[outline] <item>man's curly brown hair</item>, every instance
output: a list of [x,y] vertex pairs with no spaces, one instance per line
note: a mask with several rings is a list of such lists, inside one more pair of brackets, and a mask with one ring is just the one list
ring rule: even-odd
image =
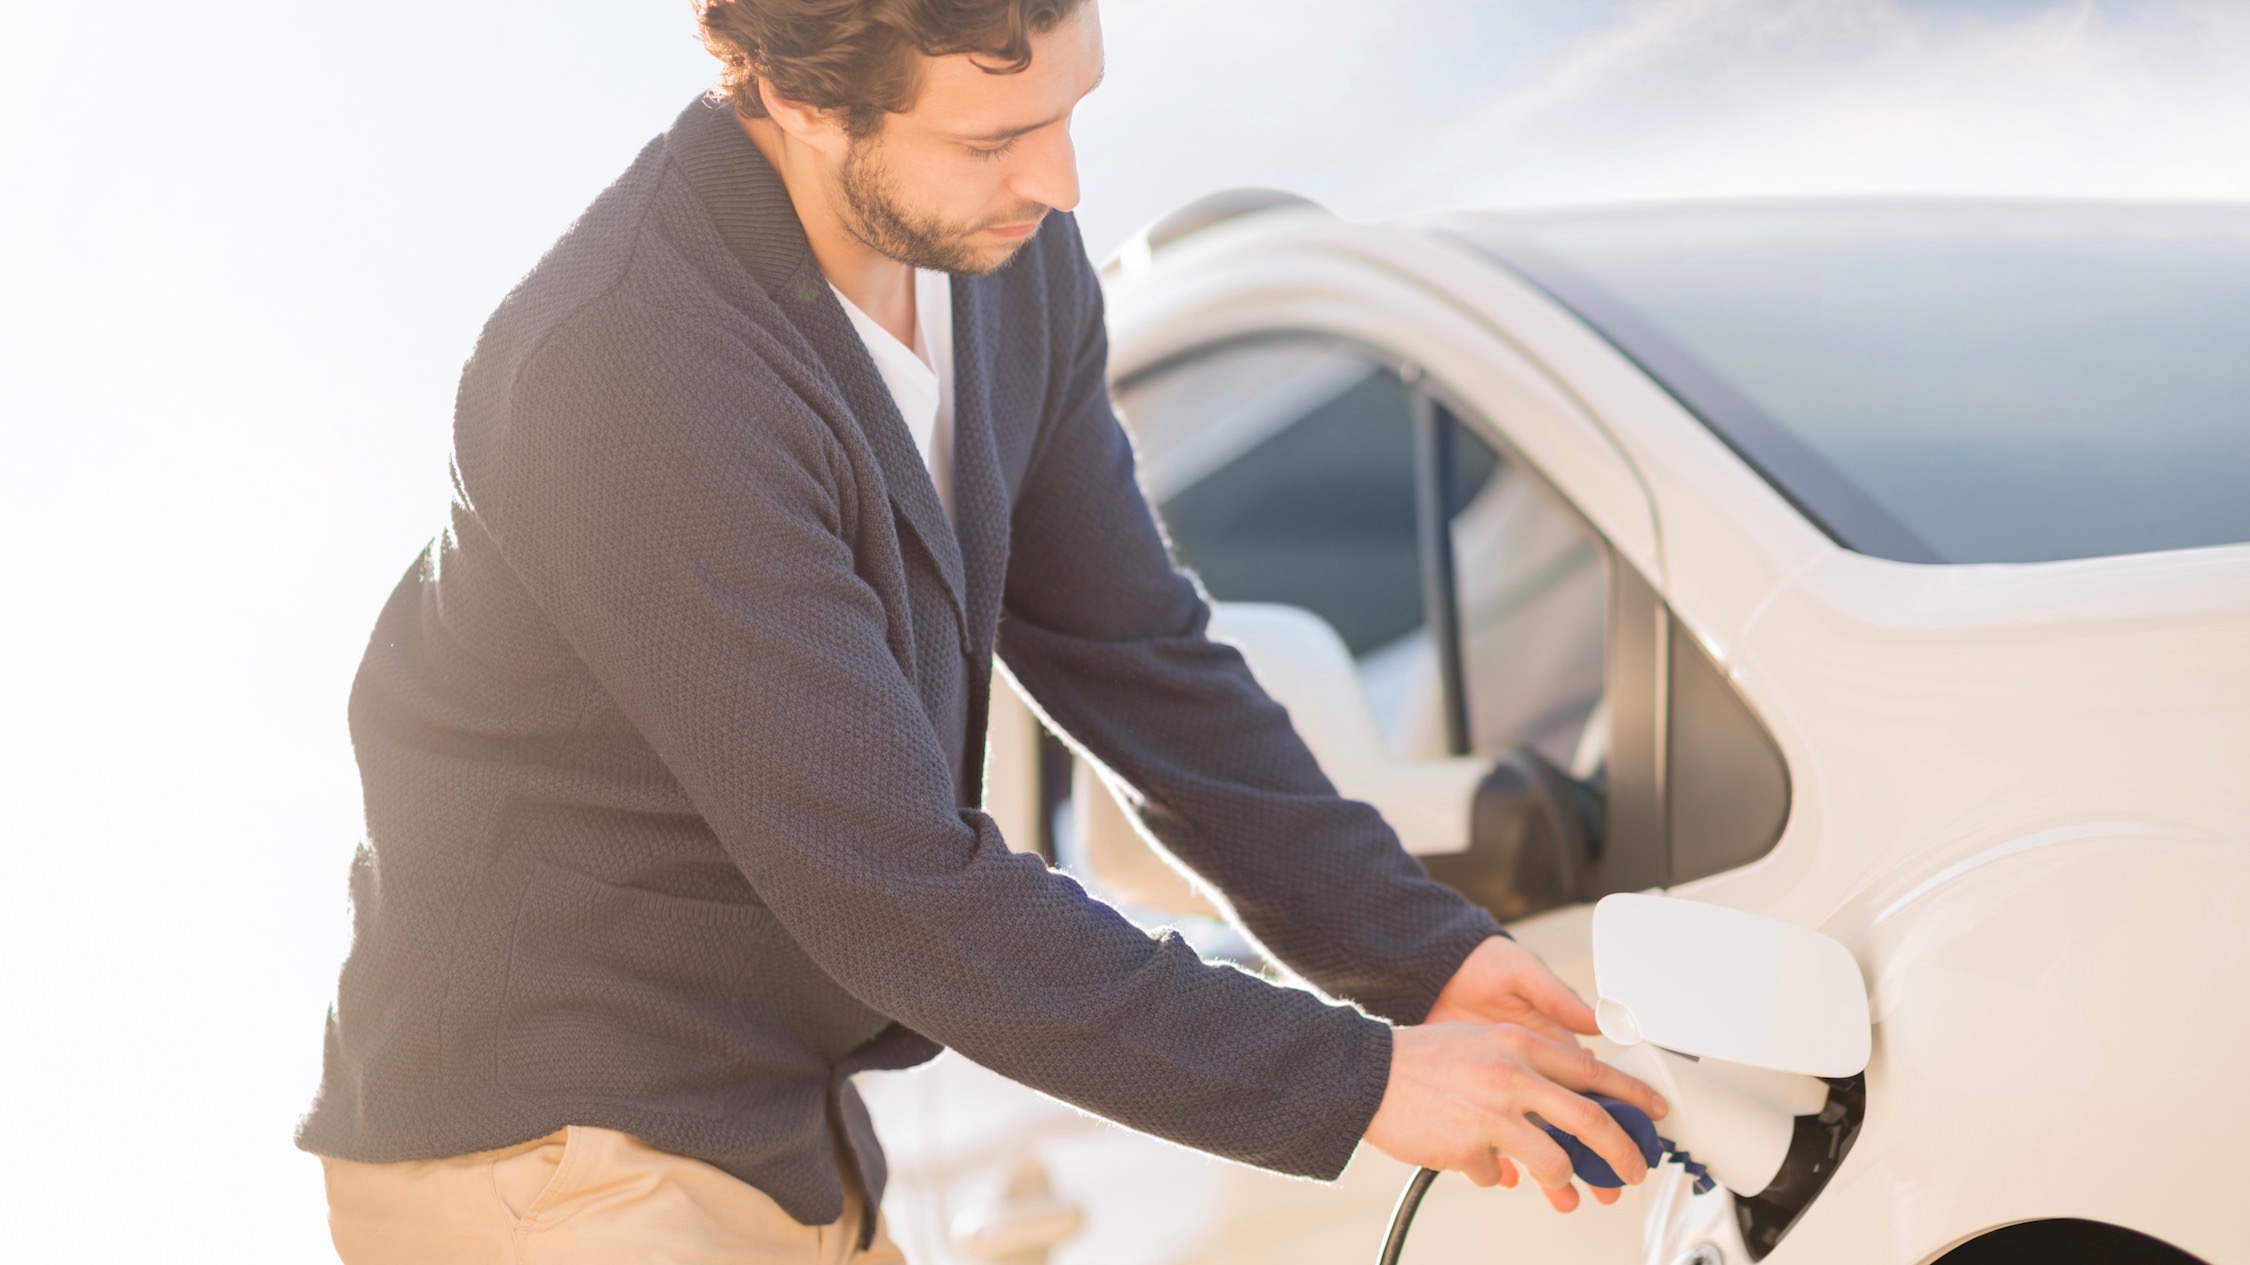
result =
[[839,113],[847,134],[859,139],[879,130],[884,114],[911,108],[919,87],[915,53],[933,57],[970,52],[998,63],[981,66],[990,73],[1018,73],[1030,64],[1030,35],[1050,30],[1078,7],[1082,0],[696,0],[700,39],[723,66],[717,93],[745,118],[765,117],[757,83],[764,79],[779,97]]

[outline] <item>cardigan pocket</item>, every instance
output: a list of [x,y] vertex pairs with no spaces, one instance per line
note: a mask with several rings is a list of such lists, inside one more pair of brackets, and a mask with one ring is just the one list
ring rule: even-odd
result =
[[497,1078],[507,1094],[552,1109],[578,1103],[626,1103],[638,1110],[714,1119],[742,1109],[745,1097],[764,1097],[789,1082],[826,1076],[828,1063],[884,1022],[814,971],[771,911],[761,904],[694,899],[608,883],[575,871],[536,862],[528,875],[513,930],[496,1047]]

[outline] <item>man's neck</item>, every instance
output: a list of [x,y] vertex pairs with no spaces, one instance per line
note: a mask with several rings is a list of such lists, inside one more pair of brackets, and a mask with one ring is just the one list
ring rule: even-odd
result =
[[742,127],[782,180],[795,209],[816,262],[826,279],[856,306],[911,349],[916,344],[915,269],[874,250],[847,229],[826,194],[815,154],[793,140],[779,127],[767,119],[741,119]]

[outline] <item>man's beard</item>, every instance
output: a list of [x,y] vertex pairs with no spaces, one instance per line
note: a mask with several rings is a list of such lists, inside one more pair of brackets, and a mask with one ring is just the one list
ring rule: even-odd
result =
[[[896,183],[878,158],[873,140],[861,140],[851,143],[840,172],[840,188],[849,214],[844,226],[864,243],[879,253],[914,267],[965,275],[982,275],[1004,266],[1031,236],[1026,236],[1013,247],[993,255],[972,249],[968,239],[983,226],[960,228],[912,213],[898,200]],[[1044,215],[1043,207],[998,223],[1021,223]]]

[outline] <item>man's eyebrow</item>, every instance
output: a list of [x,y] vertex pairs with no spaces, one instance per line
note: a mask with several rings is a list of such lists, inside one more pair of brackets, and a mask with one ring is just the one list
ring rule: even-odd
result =
[[[1059,115],[1036,123],[980,134],[955,134],[955,139],[977,144],[997,144],[1050,125],[1064,115]],[[1106,74],[1106,62],[1087,91],[1088,95],[1101,84]]]

